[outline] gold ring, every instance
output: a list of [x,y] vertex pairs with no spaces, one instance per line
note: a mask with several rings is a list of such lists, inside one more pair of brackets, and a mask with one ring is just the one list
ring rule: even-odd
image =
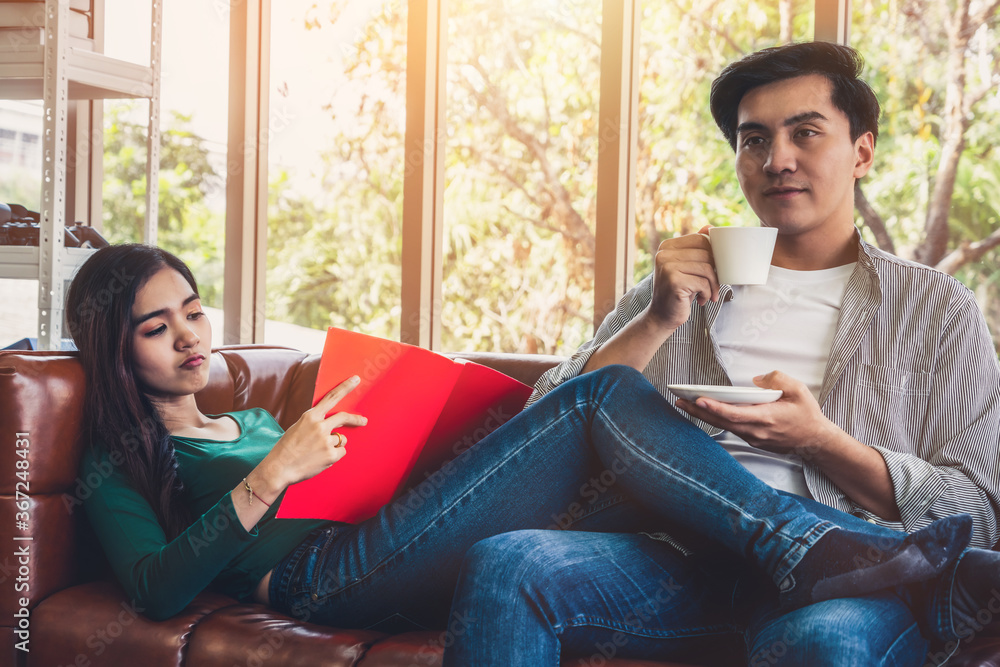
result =
[[341,433],[337,431],[336,435],[338,436],[338,444],[334,448],[340,448],[345,446],[347,438]]

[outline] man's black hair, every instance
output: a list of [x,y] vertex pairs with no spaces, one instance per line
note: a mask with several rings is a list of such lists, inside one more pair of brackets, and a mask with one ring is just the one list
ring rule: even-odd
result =
[[852,47],[826,42],[808,42],[769,48],[750,54],[726,67],[712,83],[710,105],[714,119],[732,148],[736,151],[738,107],[744,95],[752,89],[778,81],[811,74],[819,74],[828,78],[832,85],[832,103],[848,117],[852,141],[870,131],[877,141],[880,107],[876,95],[869,85],[860,78],[864,65],[863,57]]

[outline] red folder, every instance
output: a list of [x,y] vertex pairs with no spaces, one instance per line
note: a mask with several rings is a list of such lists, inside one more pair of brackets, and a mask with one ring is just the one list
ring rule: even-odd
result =
[[488,367],[462,360],[454,360],[425,349],[337,328],[329,328],[322,355],[313,400],[313,406],[332,388],[355,374],[361,378],[360,385],[336,406],[332,412],[346,411],[368,417],[368,424],[361,427],[342,427],[337,429],[347,437],[347,453],[339,462],[310,479],[289,486],[276,515],[280,518],[314,518],[356,523],[372,516],[404,487],[408,479],[412,485],[489,433],[522,409],[532,388]]

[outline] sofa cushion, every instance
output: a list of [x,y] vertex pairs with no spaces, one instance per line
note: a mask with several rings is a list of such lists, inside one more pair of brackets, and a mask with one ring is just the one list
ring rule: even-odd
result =
[[197,623],[213,611],[236,604],[230,597],[208,592],[200,595],[182,613],[164,621],[155,622],[147,619],[135,605],[129,602],[119,585],[109,582],[94,582],[69,588],[44,599],[32,613],[32,637],[26,667],[45,667],[79,665],[118,667],[125,665],[140,665],[144,667],[177,667],[184,664],[187,645]]
[[245,604],[222,608],[200,619],[189,643],[185,664],[200,667],[231,667],[235,664],[244,665],[292,665],[334,667],[350,667],[359,663],[373,644],[385,636],[380,633],[357,630],[344,630],[301,622],[257,604]]

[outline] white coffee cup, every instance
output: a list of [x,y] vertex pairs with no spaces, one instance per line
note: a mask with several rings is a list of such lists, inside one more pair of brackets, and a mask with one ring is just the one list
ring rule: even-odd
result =
[[766,283],[778,229],[767,227],[713,227],[708,231],[715,263],[716,272],[720,283],[732,285],[753,285]]

